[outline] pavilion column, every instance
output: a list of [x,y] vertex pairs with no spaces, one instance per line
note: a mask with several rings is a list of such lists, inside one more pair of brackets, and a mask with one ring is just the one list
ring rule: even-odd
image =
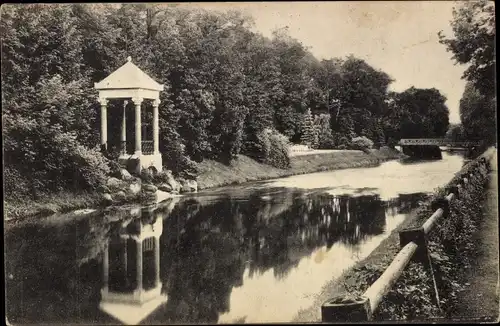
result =
[[158,107],[160,103],[160,99],[156,99],[153,103],[153,138],[154,154],[159,154],[159,112]]
[[159,236],[155,236],[154,238],[155,244],[155,263],[156,281],[156,285],[159,285],[160,283],[160,245]]
[[128,273],[128,262],[127,243],[127,239],[121,239],[122,243],[122,265],[124,274],[124,278],[127,283],[128,277],[127,279]]
[[137,255],[136,259],[137,281],[137,291],[142,291],[143,283],[143,252],[142,239],[137,239]]
[[107,292],[108,292],[109,267],[109,245],[107,245],[104,250],[103,253],[103,283],[104,291]]
[[121,134],[121,150],[123,154],[126,154],[126,107],[129,101],[125,100],[123,105],[122,114]]
[[107,148],[107,106],[108,100],[105,98],[99,98],[99,100],[101,107],[101,150],[106,152]]
[[141,146],[142,137],[141,134],[141,125],[142,127],[141,118],[141,104],[143,99],[141,98],[133,98],[132,101],[134,102],[135,108],[135,154],[136,156],[140,156],[142,151]]

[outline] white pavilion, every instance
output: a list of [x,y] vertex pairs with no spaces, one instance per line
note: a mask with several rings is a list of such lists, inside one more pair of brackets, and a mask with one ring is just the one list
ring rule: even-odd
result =
[[[101,105],[101,149],[105,151],[108,147],[107,114],[107,104],[110,99],[119,99],[124,100],[122,115],[121,134],[122,151],[119,159],[121,164],[125,164],[132,159],[138,160],[139,164],[135,168],[135,172],[139,172],[143,169],[153,166],[160,172],[162,169],[162,158],[159,149],[159,116],[158,107],[160,103],[159,94],[164,90],[164,86],[159,84],[139,68],[133,63],[131,57],[128,57],[126,63],[103,80],[94,84],[94,88],[99,92],[99,101]],[[153,107],[153,141],[143,141],[141,133],[141,105],[146,100],[152,101]],[[135,147],[133,153],[126,153],[125,144],[127,139],[126,132],[126,106],[129,100],[133,101],[135,108]]]
[[166,302],[168,298],[166,294],[162,294],[162,284],[160,280],[160,237],[163,231],[163,216],[155,211],[156,206],[141,209],[139,217],[126,221],[121,227],[120,234],[111,238],[103,252],[103,282],[101,290],[101,301],[99,305],[100,310],[112,316],[124,324],[137,325],[159,307]]

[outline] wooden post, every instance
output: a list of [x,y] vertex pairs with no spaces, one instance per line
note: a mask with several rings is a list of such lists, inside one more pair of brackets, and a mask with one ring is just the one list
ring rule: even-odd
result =
[[[453,194],[454,196],[450,198],[452,199],[459,199],[459,191],[458,186],[450,186],[446,188],[446,189],[449,194]],[[448,200],[448,202],[451,202],[451,200]]]
[[373,314],[377,309],[384,296],[390,291],[391,287],[395,284],[414,255],[418,247],[418,245],[414,242],[410,242],[404,246],[396,256],[392,262],[376,282],[374,282],[364,294],[363,296],[367,298],[370,306],[370,314]]
[[426,235],[430,232],[432,228],[435,224],[437,220],[437,216],[442,216],[443,209],[438,209],[426,222],[421,228],[419,228],[404,230],[399,233],[400,237],[400,244],[402,248],[410,243],[414,243],[418,245],[415,254],[415,261],[422,263],[424,267],[428,269],[431,275],[431,279],[434,290],[434,296],[435,302],[439,310],[441,310],[439,294],[433,266],[428,248]]
[[342,300],[346,299],[347,295],[341,295],[331,299],[324,303],[321,307],[322,322],[358,322],[369,321],[371,318],[370,306],[369,301],[366,297],[361,297],[346,303],[342,303]]
[[426,247],[426,258],[423,262],[430,272],[431,276],[432,286],[433,284],[434,291],[435,297],[434,295],[435,302],[439,310],[441,311],[440,299],[439,294],[438,283],[442,283],[442,281],[440,275],[435,273],[432,261],[428,247]]
[[448,216],[449,212],[449,201],[453,199],[454,196],[449,196],[451,197],[446,196],[445,198],[438,198],[434,200],[431,204],[431,209],[435,211],[442,209],[443,211],[443,216],[446,217]]

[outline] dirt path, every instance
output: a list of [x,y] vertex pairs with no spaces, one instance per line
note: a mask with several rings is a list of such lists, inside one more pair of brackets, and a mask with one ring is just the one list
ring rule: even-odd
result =
[[478,243],[479,241],[477,254],[469,273],[468,278],[471,284],[461,294],[458,298],[459,302],[457,311],[454,314],[454,319],[465,321],[498,321],[500,308],[499,303],[499,244],[498,221],[498,207],[497,160],[495,151],[491,163],[493,170],[490,177],[490,181],[487,192],[487,196],[483,204],[483,218],[475,239]]

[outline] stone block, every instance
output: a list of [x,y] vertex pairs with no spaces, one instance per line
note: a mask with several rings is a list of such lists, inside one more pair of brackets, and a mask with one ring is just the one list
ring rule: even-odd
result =
[[163,183],[158,186],[159,191],[160,190],[166,192],[172,192],[173,190],[172,186],[170,184],[166,183]]
[[133,182],[135,183],[131,183],[128,188],[131,193],[135,195],[141,191],[141,184],[138,182]]
[[142,190],[145,192],[150,193],[154,193],[159,189],[155,186],[150,184],[143,184],[142,186]]
[[128,181],[130,181],[134,179],[134,177],[125,169],[120,169],[120,176],[121,180]]

